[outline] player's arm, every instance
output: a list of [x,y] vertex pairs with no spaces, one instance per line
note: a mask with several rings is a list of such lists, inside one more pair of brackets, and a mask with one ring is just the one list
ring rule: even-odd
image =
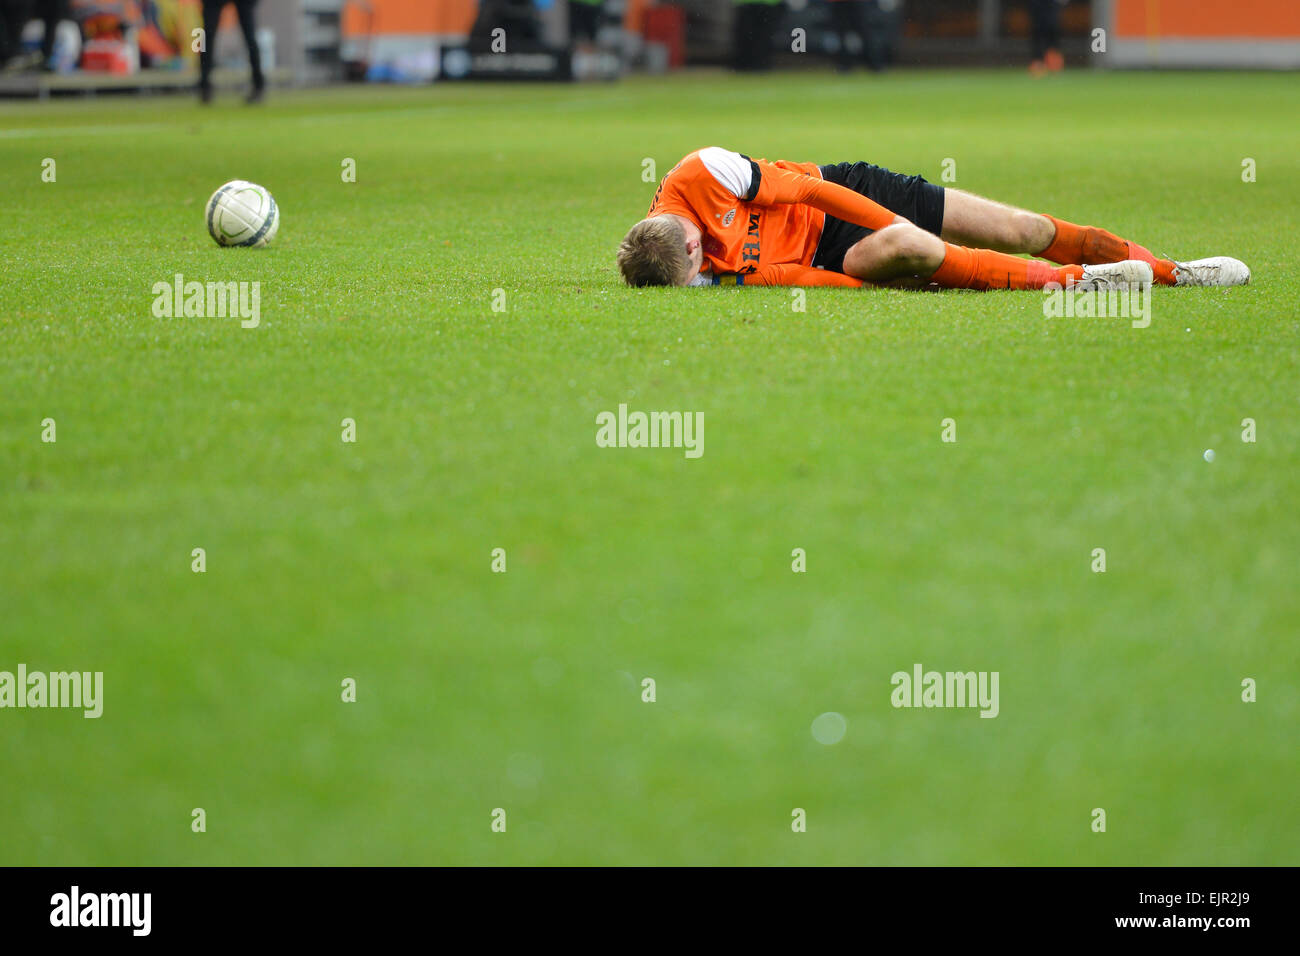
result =
[[794,263],[760,265],[756,272],[744,276],[744,284],[751,285],[815,287],[836,287],[857,288],[865,285],[862,281],[844,274]]
[[754,272],[738,274],[701,275],[692,285],[716,285],[834,287],[859,288],[865,285],[862,281],[844,274],[794,263],[760,265]]
[[886,208],[850,189],[798,171],[784,169],[767,162],[753,160],[741,154],[715,147],[699,150],[699,160],[712,176],[734,196],[759,206],[795,203],[807,204],[839,219],[874,230],[878,230],[902,219]]
[[754,201],[758,206],[779,203],[804,203],[839,219],[873,230],[878,230],[902,219],[893,212],[851,189],[798,171],[785,169],[766,162],[751,160],[759,182]]

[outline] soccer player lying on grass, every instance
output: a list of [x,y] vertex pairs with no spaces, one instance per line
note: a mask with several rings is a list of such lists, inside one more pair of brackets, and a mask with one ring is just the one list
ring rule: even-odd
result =
[[1147,288],[1154,282],[1166,285],[1227,286],[1247,283],[1250,270],[1240,261],[1222,256],[1185,263],[1156,258],[1145,248],[1102,229],[1017,209],[962,191],[938,187],[917,176],[904,176],[867,163],[816,164],[757,160],[716,146],[690,153],[662,179],[646,218],[632,227],[621,243],[617,259],[624,279],[630,286],[719,284],[828,286],[901,285],[975,289],[1036,289],[1054,283],[1084,291]]

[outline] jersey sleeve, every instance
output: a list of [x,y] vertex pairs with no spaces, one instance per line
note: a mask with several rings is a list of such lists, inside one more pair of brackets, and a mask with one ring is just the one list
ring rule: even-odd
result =
[[893,212],[850,189],[798,171],[785,169],[765,161],[752,161],[754,180],[751,185],[755,205],[770,205],[782,203],[804,203],[842,220],[873,230],[878,230],[893,223],[898,218]]
[[752,273],[699,276],[691,285],[716,285],[834,287],[857,288],[864,286],[865,282],[844,274],[795,263],[761,265]]
[[751,199],[754,186],[753,163],[736,153],[716,147],[708,147],[688,155],[665,176],[652,202],[648,215],[674,214],[689,219],[702,229],[712,213],[734,209],[737,199]]
[[841,273],[794,263],[760,265],[754,273],[745,276],[743,284],[750,285],[819,287],[861,287],[865,284],[860,280]]

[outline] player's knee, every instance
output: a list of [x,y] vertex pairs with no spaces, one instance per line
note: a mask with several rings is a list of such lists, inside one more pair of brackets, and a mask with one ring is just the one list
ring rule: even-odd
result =
[[1027,252],[1034,252],[1042,249],[1052,241],[1054,230],[1049,220],[1038,214],[1018,210],[1011,218],[1007,226],[1004,242],[1018,251]]
[[943,245],[940,239],[910,223],[900,222],[884,227],[856,243],[844,256],[844,271],[850,275],[866,279],[889,277],[921,271],[934,264],[936,253],[941,263]]
[[935,237],[911,223],[896,223],[883,229],[877,234],[883,243],[882,251],[884,258],[901,267],[913,267],[924,263],[932,250]]

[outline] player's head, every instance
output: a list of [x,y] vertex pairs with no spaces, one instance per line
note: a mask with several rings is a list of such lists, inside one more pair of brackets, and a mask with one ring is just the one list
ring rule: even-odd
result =
[[632,286],[682,286],[688,284],[700,271],[703,259],[700,230],[692,222],[674,215],[659,215],[639,222],[630,229],[622,241],[618,253],[618,264],[625,281]]

